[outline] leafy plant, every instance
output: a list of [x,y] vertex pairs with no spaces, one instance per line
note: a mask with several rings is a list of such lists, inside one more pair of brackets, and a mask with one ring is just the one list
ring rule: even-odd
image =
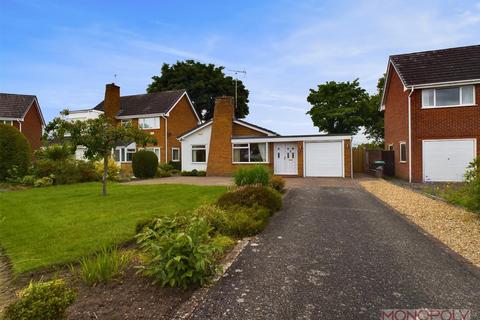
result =
[[172,168],[173,169],[177,171],[181,171],[181,161],[170,161],[169,164]]
[[279,192],[282,193],[285,191],[285,179],[284,179],[281,177],[277,176],[273,176],[270,180],[270,187]]
[[282,197],[280,193],[270,188],[262,186],[245,186],[223,194],[217,201],[217,205],[221,208],[227,209],[233,206],[242,206],[251,208],[258,205],[267,208],[271,214],[281,209],[282,205]]
[[[85,257],[80,260],[78,272],[81,278],[90,286],[101,283],[106,283],[123,272],[127,266],[131,258],[131,255],[127,253],[120,253],[116,247],[104,248],[93,256],[91,257]],[[74,267],[70,268],[75,271]]]
[[60,279],[46,282],[35,282],[31,281],[28,287],[18,293],[19,299],[11,304],[5,309],[4,320],[29,320],[33,319],[38,320],[66,319],[65,311],[75,301],[76,295],[74,291],[68,288],[64,280]]
[[42,178],[35,180],[33,185],[35,186],[33,187],[47,187],[53,185],[53,181],[54,181],[52,177],[42,177]]
[[40,160],[40,159],[44,160],[61,161],[65,161],[73,158],[73,151],[70,145],[64,144],[53,144],[48,146],[47,146],[35,151],[35,159]]
[[217,268],[215,261],[215,256],[222,250],[211,239],[209,235],[211,228],[206,219],[197,217],[186,218],[186,216],[174,215],[156,219],[152,225],[145,228],[143,232],[137,235],[137,240],[140,247],[147,256],[147,260],[145,264],[139,267],[141,272],[154,278],[154,282],[158,283],[162,286],[181,287],[185,288],[190,284],[202,285],[209,281],[216,272]]
[[182,171],[181,174],[183,176],[197,176],[199,171],[195,169],[191,170],[193,171]]
[[[19,130],[12,126],[0,124],[0,182],[10,177],[11,178],[23,177],[27,172],[31,162],[31,148],[29,143],[24,135]],[[13,172],[15,172],[15,176],[11,176]],[[14,171],[11,170],[15,167]]]
[[161,178],[167,177],[171,177],[173,175],[169,172],[171,171],[166,171],[159,168],[156,173],[155,176]]
[[[118,181],[120,178],[121,169],[120,165],[116,163],[114,159],[110,158],[108,161],[107,166],[107,173],[106,171],[107,176],[107,180],[114,181]],[[104,164],[100,161],[96,161],[95,164],[95,170],[99,180],[102,177],[104,168]]]
[[269,186],[270,176],[270,170],[265,166],[260,165],[256,165],[252,167],[242,167],[237,170],[234,174],[234,181],[237,186],[254,185],[259,184],[265,186]]
[[465,185],[457,189],[449,189],[444,191],[444,198],[448,201],[454,204],[462,206],[466,208],[475,212],[480,212],[480,158],[477,158],[475,161],[471,162],[469,166],[465,175]]
[[158,159],[154,152],[146,150],[140,150],[133,154],[132,165],[133,172],[136,177],[141,179],[148,178],[153,178],[157,171],[158,163]]

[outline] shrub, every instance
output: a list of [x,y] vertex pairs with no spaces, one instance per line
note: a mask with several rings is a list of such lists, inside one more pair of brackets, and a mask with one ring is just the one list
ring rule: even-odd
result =
[[166,171],[159,168],[156,173],[155,176],[161,178],[166,177],[170,177],[173,175],[169,172],[171,171]]
[[265,166],[260,165],[256,165],[252,167],[242,167],[237,170],[234,174],[234,181],[237,186],[254,185],[259,184],[264,186],[268,186],[270,178],[270,170]]
[[4,320],[28,320],[32,319],[39,320],[66,319],[65,310],[74,302],[76,295],[74,291],[68,288],[63,280],[55,280],[46,282],[30,282],[29,286],[19,293],[19,299],[11,304],[5,309]]
[[468,209],[475,212],[480,212],[480,158],[477,158],[475,161],[471,162],[469,166],[465,175],[466,181],[465,185],[457,190],[453,189],[447,189],[444,193],[444,198],[448,201],[454,204],[466,207]]
[[130,254],[124,253],[120,253],[117,248],[104,248],[92,257],[85,257],[80,260],[79,273],[80,277],[90,286],[101,283],[106,283],[123,272],[127,266],[131,258]]
[[96,181],[100,180],[101,177],[99,176],[95,167],[95,163],[91,161],[76,161],[77,168],[79,177],[79,182],[85,182]]
[[42,178],[35,180],[33,184],[35,188],[36,187],[47,187],[53,185],[53,183],[54,181],[52,177],[42,177]]
[[281,209],[282,205],[282,197],[280,193],[270,188],[261,186],[246,186],[223,194],[217,201],[217,205],[222,208],[227,209],[233,206],[242,206],[251,208],[257,205],[267,208],[271,214]]
[[285,181],[282,177],[276,176],[272,176],[270,180],[270,187],[281,193],[283,193],[285,190]]
[[179,286],[185,288],[189,285],[193,284],[198,285],[203,285],[216,273],[217,269],[215,262],[215,258],[221,250],[211,239],[209,235],[211,228],[206,219],[195,217],[186,218],[185,216],[175,215],[156,219],[151,227],[146,227],[143,232],[137,235],[137,240],[140,247],[145,253],[147,257],[145,264],[139,268],[141,272],[154,278],[154,282],[158,283],[162,286],[169,286],[174,287]]
[[193,171],[182,171],[181,174],[183,176],[197,176],[199,171],[195,169],[191,170]]
[[31,150],[30,145],[25,136],[18,130],[12,126],[0,124],[0,181],[2,181],[9,177],[11,177],[9,172],[15,167],[16,173],[18,177],[22,177],[26,174],[31,162]]
[[153,178],[156,173],[158,165],[158,159],[154,152],[145,150],[140,150],[133,154],[132,163],[132,167],[134,175],[138,178],[142,179],[149,178]]
[[218,234],[212,238],[212,244],[213,246],[218,248],[217,255],[218,259],[224,252],[226,252],[231,249],[235,245],[235,241],[229,237],[224,235]]
[[34,175],[27,175],[22,178],[21,183],[27,185],[34,185],[34,183],[36,179]]
[[55,161],[65,161],[73,158],[73,153],[71,147],[67,145],[57,144],[52,144],[54,145],[47,146],[35,151],[35,159],[44,159]]
[[197,216],[205,218],[214,229],[216,231],[221,234],[230,236],[239,237],[251,236],[256,234],[263,230],[270,215],[268,209],[257,205],[249,208],[240,206],[231,206],[226,209],[222,209],[213,205],[206,205],[198,208],[194,214]]
[[[110,158],[108,161],[107,174],[107,179],[113,181],[118,181],[120,178],[121,169],[119,165],[116,163],[114,159]],[[103,165],[103,161],[98,161],[96,162],[95,163],[95,169],[97,173],[98,179],[101,180],[103,176],[103,169],[104,171]]]
[[198,171],[197,172],[197,176],[202,177],[206,176],[206,171],[200,170]]
[[169,164],[173,169],[177,171],[181,171],[181,161],[170,161]]
[[174,170],[174,168],[170,163],[168,164],[163,163],[158,165],[158,169],[166,172],[170,172],[170,171]]

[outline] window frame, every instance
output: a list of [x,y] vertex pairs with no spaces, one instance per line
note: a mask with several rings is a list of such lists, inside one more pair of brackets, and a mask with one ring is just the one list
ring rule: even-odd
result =
[[[405,141],[401,141],[400,143],[399,141],[399,162],[402,163],[407,163],[408,157],[408,152],[407,145]],[[405,147],[405,158],[406,159],[402,160],[402,145],[406,146]]]
[[[157,155],[158,161],[159,164],[161,161],[161,148],[159,147],[145,147],[145,150],[154,152]],[[155,152],[155,150],[158,150],[158,156]]]
[[[206,164],[207,162],[207,145],[205,144],[194,144],[196,145],[191,145],[191,159],[193,164]],[[194,159],[193,154],[196,151],[205,151],[205,161],[201,162],[192,160]],[[203,147],[200,147],[201,146]]]
[[[146,117],[142,118],[138,118],[138,125],[140,129],[145,130],[153,130],[160,129],[161,127],[160,121],[160,117]],[[150,128],[146,128],[142,126],[144,125],[146,119],[154,119],[154,121],[158,120],[158,125],[157,127],[154,123],[154,126]]]
[[[269,143],[267,142],[246,142],[244,143],[232,143],[232,164],[268,164],[269,162]],[[265,149],[266,154],[265,161],[251,161],[251,150],[250,145],[252,144],[265,144]],[[249,161],[247,162],[241,162],[235,161],[235,157],[234,152],[235,149],[248,149],[248,157]],[[235,147],[235,145],[248,145],[246,146],[239,147],[239,146]]]
[[[457,86],[429,88],[422,89],[421,94],[421,108],[424,109],[445,108],[454,107],[459,107],[476,106],[476,90],[475,85],[466,85],[464,86]],[[453,89],[458,87],[459,91],[459,104],[445,105],[437,105],[437,90],[446,89]],[[467,88],[465,87],[472,87],[473,93],[473,99],[472,103],[463,103],[463,88]],[[424,104],[425,98],[424,100],[423,92],[429,90],[433,91],[433,105],[431,106],[425,106]]]
[[120,122],[121,126],[124,126],[130,124],[131,126],[132,122],[132,119],[121,119]]
[[12,120],[0,120],[0,124],[8,125],[12,126],[14,125],[14,121]]
[[[180,162],[180,157],[181,159],[180,152],[180,148],[176,147],[172,147],[171,150],[171,161],[174,162]],[[174,159],[174,151],[178,151],[178,158],[176,159]]]

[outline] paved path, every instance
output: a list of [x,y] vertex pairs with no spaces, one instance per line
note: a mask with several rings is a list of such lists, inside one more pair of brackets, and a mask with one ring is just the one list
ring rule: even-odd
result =
[[446,251],[444,247],[432,239],[352,182],[348,183],[326,183],[319,187],[313,182],[293,189],[286,196],[284,209],[273,217],[269,225],[254,244],[247,247],[225,276],[209,292],[205,303],[194,312],[192,319],[379,319],[379,310],[385,308],[472,308],[476,319],[480,302],[480,276],[478,270],[467,266],[463,261]]

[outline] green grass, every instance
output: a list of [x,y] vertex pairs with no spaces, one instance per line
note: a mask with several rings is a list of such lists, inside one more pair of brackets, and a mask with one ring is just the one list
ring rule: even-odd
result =
[[97,251],[104,247],[122,243],[132,239],[135,233],[135,226],[138,221],[151,217],[169,214],[179,211],[189,211],[202,204],[211,203],[226,191],[226,187],[214,187],[183,185],[134,185],[110,184],[107,197],[100,196],[102,186],[98,183],[78,184],[0,193],[0,227],[0,244],[13,264],[14,273],[21,273],[58,264],[63,264],[76,261],[81,257]]

